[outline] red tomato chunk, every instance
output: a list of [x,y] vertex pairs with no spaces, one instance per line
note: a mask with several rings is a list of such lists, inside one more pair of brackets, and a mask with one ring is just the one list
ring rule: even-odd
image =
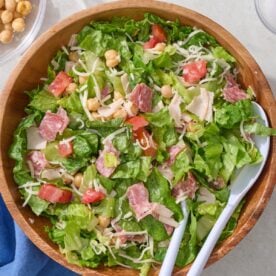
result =
[[94,191],[96,190],[92,188],[88,188],[85,192],[82,197],[82,203],[88,204],[91,203],[95,203],[100,201],[104,199],[105,198],[105,194],[99,191]]
[[206,76],[207,70],[207,62],[204,60],[198,60],[200,61],[191,62],[183,66],[183,77],[186,82],[192,84],[196,83],[201,79]]
[[53,184],[43,184],[40,189],[38,195],[39,198],[47,201],[53,203],[68,203],[71,201],[72,197],[72,192],[68,190],[62,189],[58,187]]
[[54,80],[49,86],[48,88],[51,93],[56,97],[60,96],[66,89],[69,85],[71,82],[72,84],[72,78],[68,76],[65,72],[61,71],[62,72],[59,72]]

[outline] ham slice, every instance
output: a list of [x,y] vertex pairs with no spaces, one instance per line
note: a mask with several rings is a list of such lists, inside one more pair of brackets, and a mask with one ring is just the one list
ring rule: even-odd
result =
[[57,113],[47,112],[46,113],[41,122],[39,128],[39,132],[42,137],[47,141],[51,141],[55,140],[57,133],[62,134],[65,129],[69,123],[69,119],[66,112],[63,108],[60,107]]
[[171,146],[169,150],[169,154],[170,156],[168,161],[167,162],[168,165],[170,166],[174,163],[176,158],[178,154],[186,148],[186,146],[182,141],[182,143],[180,142],[175,145]]
[[176,200],[182,199],[185,195],[186,196],[192,199],[195,197],[195,192],[197,191],[198,187],[196,180],[191,172],[189,172],[188,175],[187,179],[183,181],[181,181],[173,188],[172,193]]
[[46,167],[48,163],[46,159],[44,154],[40,151],[33,151],[29,153],[27,157],[27,163],[29,167],[30,171],[34,173],[34,176],[39,176],[43,169]]
[[145,84],[143,83],[139,83],[141,84],[137,84],[131,93],[129,98],[135,106],[137,106],[140,111],[143,112],[151,112],[152,110],[152,101],[153,93],[151,89]]
[[168,108],[170,115],[174,120],[175,122],[175,126],[178,127],[182,127],[183,124],[182,119],[182,113],[180,107],[181,102],[182,104],[182,99],[177,92],[176,92],[169,105]]
[[238,101],[243,100],[247,98],[247,95],[244,90],[240,89],[233,76],[233,75],[230,74],[226,76],[227,83],[223,90],[223,98],[227,101],[231,103],[234,103]]
[[200,94],[194,98],[190,104],[186,106],[186,110],[187,110],[194,114],[198,116],[201,121],[205,120],[209,122],[213,121],[213,114],[212,109],[214,97],[214,93],[212,92],[207,91],[204,87],[200,89]]
[[[106,177],[110,177],[116,169],[117,165],[115,166],[109,167],[105,166],[105,154],[113,154],[115,158],[119,161],[119,153],[114,147],[111,142],[112,141],[106,141],[106,143],[103,150],[101,151],[100,151],[98,159],[96,161],[96,167],[98,172],[102,175]],[[118,161],[117,164],[119,163]]]
[[169,227],[177,227],[178,223],[172,218],[173,212],[163,205],[159,203],[153,203],[149,202],[149,196],[148,191],[142,183],[136,183],[128,188],[127,192],[127,196],[129,201],[130,206],[133,210],[135,214],[138,221],[147,216],[151,215],[158,220],[164,224],[168,226],[168,231],[171,232]]

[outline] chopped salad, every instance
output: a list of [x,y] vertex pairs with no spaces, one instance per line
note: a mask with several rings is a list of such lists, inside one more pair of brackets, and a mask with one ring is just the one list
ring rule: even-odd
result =
[[[45,229],[53,242],[57,244],[69,263],[92,268],[104,265],[109,267],[118,265],[140,270],[141,275],[146,275],[152,266],[163,261],[173,231],[183,218],[180,202],[186,200],[190,213],[188,223],[176,261],[177,266],[182,267],[193,261],[210,230],[226,204],[229,194],[229,184],[236,169],[260,162],[262,158],[252,139],[252,135],[275,135],[276,131],[259,123],[252,110],[254,95],[252,88],[242,88],[237,80],[236,60],[212,36],[200,29],[182,25],[177,21],[167,21],[152,14],[145,14],[144,19],[137,21],[127,18],[115,18],[110,21],[95,21],[84,27],[81,32],[72,36],[68,45],[59,50],[49,65],[47,76],[39,87],[27,93],[31,100],[25,110],[27,115],[18,126],[14,134],[14,140],[10,150],[10,157],[15,160],[13,175],[23,199],[23,206],[28,205],[37,216],[47,216],[51,222],[51,226]],[[240,205],[230,219],[221,236],[221,240],[231,235],[237,223],[242,205]]]

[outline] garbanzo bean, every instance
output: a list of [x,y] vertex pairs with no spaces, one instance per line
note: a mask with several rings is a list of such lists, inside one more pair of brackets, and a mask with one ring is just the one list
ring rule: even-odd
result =
[[13,12],[14,12],[16,8],[16,4],[15,0],[5,0],[5,9],[10,11]]
[[12,12],[8,10],[4,10],[1,15],[1,19],[3,24],[6,24],[11,22],[13,18],[13,14]]
[[11,42],[12,38],[13,38],[13,34],[12,31],[8,30],[3,30],[0,34],[0,42],[2,42],[4,44],[9,44],[7,43]]
[[113,114],[113,118],[120,118],[124,120],[127,118],[127,113],[124,109],[120,109]]
[[73,180],[74,185],[78,188],[81,186],[83,178],[83,174],[81,173],[77,173],[74,177],[74,182]]
[[91,98],[87,100],[87,107],[89,111],[97,111],[100,106],[99,100],[96,98]]
[[0,10],[4,5],[4,0],[0,0]]
[[25,29],[25,22],[23,18],[16,18],[18,19],[14,19],[12,23],[12,29],[16,32],[23,32]]
[[170,85],[163,85],[161,88],[161,93],[163,97],[168,99],[172,97],[173,95],[172,89]]
[[16,11],[24,16],[26,16],[31,12],[32,8],[32,3],[31,5],[30,1],[21,1],[17,4]]

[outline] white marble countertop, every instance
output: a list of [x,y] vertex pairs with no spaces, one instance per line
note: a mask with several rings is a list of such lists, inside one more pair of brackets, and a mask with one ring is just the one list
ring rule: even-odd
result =
[[[276,60],[275,56],[276,40],[276,35],[274,35],[263,26],[256,13],[253,0],[241,0],[237,1],[215,0],[206,1],[198,0],[167,0],[170,2],[181,5],[199,12],[207,16],[223,26],[241,41],[243,44],[255,58],[265,74],[276,96]],[[250,233],[243,239],[237,247],[221,260],[204,271],[203,276],[230,276],[234,275],[241,276],[269,276],[276,275],[276,217],[275,213],[276,207],[276,192],[275,190],[270,201],[262,216]],[[110,2],[107,0],[61,0],[57,1],[53,0],[47,0],[47,9],[45,19],[41,33],[48,29],[52,25],[67,16],[78,10],[85,8],[85,5],[90,6],[104,2]],[[2,89],[8,76],[20,58],[15,59],[0,67],[0,90]]]

